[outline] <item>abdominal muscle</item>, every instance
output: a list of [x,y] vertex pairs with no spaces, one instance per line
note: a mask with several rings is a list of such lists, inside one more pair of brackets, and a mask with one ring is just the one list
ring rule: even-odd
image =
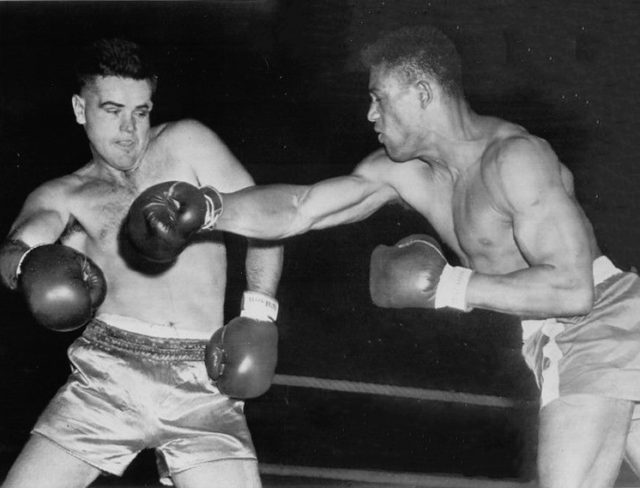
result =
[[146,275],[131,269],[118,257],[107,263],[103,258],[101,265],[107,279],[108,289],[107,297],[97,312],[97,317],[106,314],[133,318],[154,325],[176,329],[183,333],[193,332],[198,335],[211,333],[223,324],[224,299],[226,280],[226,260],[224,246],[219,243],[207,242],[187,247],[172,266],[162,273],[154,275]]

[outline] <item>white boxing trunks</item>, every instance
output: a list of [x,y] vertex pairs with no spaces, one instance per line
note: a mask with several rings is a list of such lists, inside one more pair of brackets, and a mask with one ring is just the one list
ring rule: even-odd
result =
[[593,272],[595,288],[595,297],[593,309],[589,314],[582,316],[523,321],[523,355],[528,365],[533,371],[541,391],[541,408],[560,396],[572,394],[589,394],[640,402],[640,278],[634,273],[624,272],[614,266],[608,258],[601,256],[594,261]]
[[201,338],[181,338],[159,337],[131,332],[96,319],[87,325],[82,335],[67,350],[73,371],[66,384],[58,391],[33,428],[33,432],[49,439],[71,454],[106,473],[121,475],[132,460],[144,448],[156,449],[161,476],[167,481],[167,474],[183,471],[203,463],[223,459],[257,459],[243,412],[244,402],[222,395],[208,377],[204,362],[204,350],[207,342]]

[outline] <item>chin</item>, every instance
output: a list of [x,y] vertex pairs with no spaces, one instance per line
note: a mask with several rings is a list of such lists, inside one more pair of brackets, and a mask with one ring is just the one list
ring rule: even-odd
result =
[[407,161],[414,158],[413,157],[404,153],[400,150],[397,150],[396,148],[385,145],[385,150],[388,157],[393,161],[399,163]]
[[129,160],[125,161],[115,161],[110,164],[111,167],[117,170],[122,171],[124,172],[133,170],[137,165],[135,160]]

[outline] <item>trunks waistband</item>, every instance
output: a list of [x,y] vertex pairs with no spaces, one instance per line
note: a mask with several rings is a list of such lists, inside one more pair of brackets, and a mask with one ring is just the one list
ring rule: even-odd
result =
[[154,337],[124,330],[110,325],[99,319],[93,319],[85,328],[81,338],[104,350],[132,353],[138,356],[163,361],[199,361],[204,360],[207,341],[200,339],[189,339]]
[[133,317],[107,313],[99,313],[95,318],[113,327],[142,335],[161,338],[186,339],[191,339],[208,340],[213,333],[209,331],[200,331],[188,330],[166,325],[147,322]]

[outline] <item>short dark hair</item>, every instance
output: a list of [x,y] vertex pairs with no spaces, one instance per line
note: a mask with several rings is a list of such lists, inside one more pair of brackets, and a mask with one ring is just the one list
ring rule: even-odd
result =
[[83,48],[76,61],[75,70],[77,89],[80,90],[98,76],[114,76],[139,80],[149,80],[153,92],[156,88],[158,77],[153,63],[150,57],[143,47],[136,43],[128,40],[117,38],[102,38]]
[[435,27],[427,25],[420,25],[401,28],[387,33],[374,42],[363,49],[361,56],[363,62],[367,68],[381,67],[400,72],[404,75],[407,82],[414,82],[422,75],[433,77],[449,95],[462,96],[461,65],[460,57],[452,41]]

